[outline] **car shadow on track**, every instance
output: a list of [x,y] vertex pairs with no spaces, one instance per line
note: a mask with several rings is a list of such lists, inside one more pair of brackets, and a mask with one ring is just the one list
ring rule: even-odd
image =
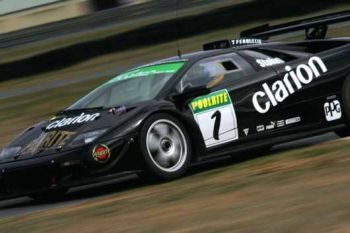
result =
[[[149,185],[149,184],[140,179],[135,175],[129,175],[113,181],[107,182],[103,184],[92,185],[74,189],[63,197],[65,198],[58,201],[48,203],[40,202],[27,198],[22,198],[13,200],[3,201],[0,202],[0,217],[5,216],[10,216],[48,209],[65,205],[82,202],[90,199],[99,198],[103,196],[131,190]],[[338,138],[333,134],[327,134],[319,136],[305,139],[279,145],[275,147],[270,151],[249,152],[239,155],[225,157],[201,163],[191,167],[186,176],[192,176],[205,171],[208,171],[255,159],[264,156],[272,156],[278,152],[286,151],[292,149],[296,149],[336,139]],[[15,213],[1,214],[1,211],[12,211]]]

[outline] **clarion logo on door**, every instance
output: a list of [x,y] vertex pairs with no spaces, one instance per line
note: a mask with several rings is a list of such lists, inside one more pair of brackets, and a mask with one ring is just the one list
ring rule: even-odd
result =
[[287,72],[284,76],[283,80],[279,80],[270,85],[266,83],[261,86],[263,90],[256,92],[253,96],[252,100],[254,107],[259,113],[264,114],[271,110],[271,108],[275,107],[297,91],[301,89],[305,86],[313,82],[317,78],[328,71],[328,69],[322,59],[318,57],[313,57],[309,59],[308,64],[300,64],[294,71],[290,66],[286,66],[285,69]]

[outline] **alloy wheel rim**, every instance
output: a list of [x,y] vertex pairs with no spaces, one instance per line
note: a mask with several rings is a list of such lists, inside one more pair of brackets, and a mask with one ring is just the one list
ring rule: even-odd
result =
[[163,119],[155,122],[149,127],[146,138],[147,151],[153,163],[161,170],[167,172],[173,172],[177,171],[182,168],[186,160],[187,156],[187,145],[185,137],[183,132],[177,125],[172,122],[168,120]]

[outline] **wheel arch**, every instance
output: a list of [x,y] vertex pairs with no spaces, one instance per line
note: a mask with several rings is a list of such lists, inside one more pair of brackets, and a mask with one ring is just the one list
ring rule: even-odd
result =
[[160,109],[149,114],[145,117],[140,125],[140,129],[141,129],[146,121],[152,116],[159,114],[167,114],[173,117],[174,117],[181,122],[186,129],[191,141],[190,141],[192,148],[192,162],[196,162],[199,158],[199,157],[205,153],[205,144],[202,135],[198,126],[193,119],[175,111],[176,110],[168,109]]

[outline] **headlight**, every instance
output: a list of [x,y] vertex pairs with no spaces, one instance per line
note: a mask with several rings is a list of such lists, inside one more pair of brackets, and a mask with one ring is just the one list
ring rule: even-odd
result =
[[103,130],[98,130],[85,133],[82,134],[78,136],[72,141],[71,146],[78,146],[88,144],[94,141],[108,130],[106,129],[101,129]]
[[12,158],[16,156],[17,154],[21,149],[21,147],[8,147],[10,148],[5,148],[1,151],[0,156],[0,160],[4,160]]

